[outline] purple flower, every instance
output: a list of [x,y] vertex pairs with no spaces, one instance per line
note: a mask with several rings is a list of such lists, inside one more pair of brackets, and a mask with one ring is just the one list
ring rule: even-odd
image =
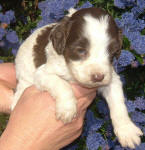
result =
[[14,11],[10,10],[6,12],[5,15],[6,16],[11,20],[9,21],[14,21],[15,20],[15,16]]
[[140,110],[145,110],[145,98],[143,97],[137,97],[134,102],[136,108],[138,108]]
[[98,112],[105,115],[109,114],[109,110],[107,105],[104,100],[100,100],[98,101],[96,106],[98,111],[100,111]]
[[120,77],[121,81],[123,84],[124,86],[126,83],[126,81],[124,75],[120,74]]
[[145,135],[145,127],[142,127],[143,134]]
[[82,137],[85,136],[89,135],[87,134],[89,133],[93,131],[93,132],[97,131],[103,124],[105,122],[101,119],[95,117],[93,112],[92,111],[88,109],[87,113],[86,114],[86,120],[84,128],[84,131]]
[[80,7],[78,8],[80,9],[85,8],[89,8],[93,6],[88,0],[86,3],[85,3]]
[[0,39],[1,41],[4,36],[5,36],[6,32],[3,28],[0,28]]
[[132,8],[131,11],[135,16],[136,18],[141,14],[144,12],[144,8],[137,6],[136,6]]
[[2,13],[0,13],[0,22],[8,24],[10,24],[10,20],[9,16],[5,15]]
[[108,137],[106,145],[103,146],[102,150],[109,150],[114,148],[115,144],[114,140],[113,140],[109,138]]
[[116,7],[124,9],[125,8],[129,6],[133,6],[135,1],[136,0],[114,0],[114,4]]
[[145,9],[145,0],[137,0],[137,3],[138,7]]
[[118,60],[118,63],[122,66],[126,66],[130,65],[135,58],[134,56],[131,52],[124,50],[122,50],[121,54]]
[[99,146],[103,146],[105,143],[105,141],[101,135],[101,134],[94,132],[90,133],[89,133],[86,140],[86,143],[88,150],[97,150]]
[[3,60],[0,59],[0,63],[3,63]]
[[92,127],[92,130],[96,130],[100,128],[103,123],[103,121],[99,119],[97,119],[94,115],[94,113],[90,110],[88,110],[86,116],[86,120],[88,129]]
[[15,31],[11,31],[7,33],[6,38],[10,43],[17,43],[19,40],[17,35]]
[[114,0],[114,4],[116,7],[124,9],[125,7],[125,3],[121,0]]
[[41,2],[38,4],[39,10],[40,8],[42,12],[41,13],[42,19],[43,21],[39,23],[37,27],[39,27],[43,25],[47,25],[46,24],[55,22],[63,17],[65,13],[64,14],[65,10],[67,10],[72,7],[76,7],[75,6],[78,2],[78,0],[60,0],[62,1],[58,0],[47,0],[42,2]]
[[90,127],[89,132],[94,131],[96,131],[103,125],[104,121],[100,119],[98,119],[97,118],[96,123],[92,124]]
[[139,62],[137,61],[133,61],[131,64],[132,68],[137,68],[139,66]]
[[3,41],[0,41],[0,47],[4,47],[5,45],[5,41],[1,40]]
[[137,146],[135,150],[144,150],[145,148],[145,143],[142,143],[138,146]]
[[135,40],[131,41],[132,48],[139,54],[145,54],[145,36],[143,35],[139,35],[141,36],[137,36],[139,37]]
[[16,56],[18,49],[13,48],[12,51],[13,56]]
[[132,150],[128,148],[124,148],[119,145],[116,145],[114,149],[115,150]]
[[134,112],[136,107],[135,106],[134,102],[130,100],[128,100],[125,102],[127,106],[128,112]]
[[145,114],[141,112],[137,111],[133,111],[135,112],[132,112],[131,117],[134,122],[139,123],[145,123]]
[[67,10],[71,8],[74,8],[79,1],[80,0],[62,0],[62,4],[64,9]]

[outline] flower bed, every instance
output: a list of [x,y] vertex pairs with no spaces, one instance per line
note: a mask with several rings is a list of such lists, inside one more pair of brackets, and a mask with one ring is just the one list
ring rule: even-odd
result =
[[[30,0],[30,1],[24,4],[23,3],[23,7],[25,14],[16,8],[12,10],[7,10],[10,6],[4,2],[0,5],[0,62],[13,62],[19,46],[28,35],[36,29],[40,27],[49,23],[55,22],[64,16],[69,8],[73,7],[77,9],[85,8],[90,7],[102,7],[108,11],[115,19],[118,26],[122,29],[124,37],[123,38],[123,49],[120,57],[118,60],[114,60],[114,66],[117,72],[120,74],[124,87],[127,108],[131,118],[142,130],[145,135],[145,12],[144,14],[145,6],[145,0],[110,0],[109,2],[106,0],[92,0],[88,1],[82,0],[51,0],[39,1],[38,4]],[[122,148],[118,142],[113,132],[108,108],[105,102],[100,98],[96,97],[96,99],[88,110],[85,120],[84,130],[80,138],[70,145],[63,149],[70,150],[102,150],[107,150],[111,149],[118,150],[128,150],[128,148]],[[145,137],[142,137],[142,143],[135,150],[145,150]]]

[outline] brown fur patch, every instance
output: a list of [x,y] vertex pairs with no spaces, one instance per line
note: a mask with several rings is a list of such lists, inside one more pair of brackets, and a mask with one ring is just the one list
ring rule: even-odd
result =
[[40,36],[39,34],[36,40],[36,43],[38,44],[34,45],[33,51],[34,49],[33,53],[34,59],[34,63],[36,68],[40,66],[45,63],[46,63],[47,60],[45,52],[45,48],[49,41],[49,38],[50,32],[53,27],[54,26],[49,27],[46,27],[43,31],[42,29]]
[[110,16],[109,19],[109,25],[108,32],[110,36],[113,40],[110,44],[108,48],[110,57],[110,61],[112,62],[114,57],[119,58],[121,52],[122,44],[122,33],[121,31],[117,26],[112,16]]
[[71,59],[72,60],[78,60],[87,58],[88,55],[89,57],[89,42],[87,38],[83,36],[83,32],[85,32],[82,30],[85,23],[84,16],[88,14],[97,19],[99,19],[107,14],[104,10],[100,8],[95,8],[96,7],[92,8],[88,8],[82,9],[73,14],[70,20],[72,23],[71,29],[67,40],[66,43],[66,45],[64,53],[65,58],[67,62]]
[[58,55],[59,53],[59,55],[63,54],[63,52],[65,48],[67,38],[71,27],[72,23],[73,22],[69,21],[69,17],[66,17],[66,16],[59,22],[58,23],[58,24],[55,28],[53,32],[51,33],[50,38],[52,42],[54,48]]
[[[82,32],[83,26],[85,23],[85,21],[83,17],[88,14],[97,19],[99,19],[103,16],[109,15],[109,20],[108,33],[109,35],[113,40],[108,47],[110,58],[111,63],[113,59],[113,57],[119,57],[121,51],[122,43],[122,37],[118,28],[113,18],[113,17],[110,16],[109,13],[100,8],[84,8],[86,9],[82,9],[73,14],[69,21],[71,21],[73,22],[71,28],[68,38],[66,42],[66,47],[64,53],[65,58],[68,62],[69,59],[75,60],[79,60],[82,58],[84,58],[84,55],[80,54],[77,47],[82,47],[80,48],[87,52],[85,53],[84,51],[84,54],[90,53],[86,51],[89,50],[89,43],[87,39],[88,38],[83,37],[83,31]],[[86,56],[88,56],[87,54]]]

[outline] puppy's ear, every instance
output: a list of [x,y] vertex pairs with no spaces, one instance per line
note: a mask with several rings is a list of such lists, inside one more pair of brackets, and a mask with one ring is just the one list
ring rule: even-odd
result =
[[118,37],[120,45],[120,50],[122,48],[123,40],[123,36],[122,31],[123,30],[119,29],[118,34],[119,37]]
[[57,24],[55,28],[54,26],[54,29],[51,34],[50,37],[50,41],[51,39],[54,48],[59,55],[62,54],[65,48],[67,38],[69,34],[69,33],[72,23],[69,19],[70,18],[66,16],[66,17],[63,18],[58,24],[58,26]]
[[118,31],[118,35],[119,45],[119,49],[116,54],[116,55],[117,60],[120,56],[123,43],[123,37],[122,30],[120,28]]

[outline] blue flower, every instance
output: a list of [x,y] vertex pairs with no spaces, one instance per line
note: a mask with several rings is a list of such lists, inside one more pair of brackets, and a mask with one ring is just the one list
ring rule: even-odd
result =
[[141,64],[136,60],[132,62],[131,65],[132,68],[136,68]]
[[116,7],[124,9],[125,7],[125,3],[121,0],[114,0],[114,4]]
[[137,6],[136,6],[132,8],[131,11],[135,16],[136,18],[141,14],[144,12],[144,8]]
[[86,114],[86,120],[84,128],[84,131],[82,136],[87,136],[90,132],[94,131],[95,132],[96,131],[103,125],[104,121],[102,119],[98,118],[95,117],[93,112],[92,111],[88,109],[87,113]]
[[15,31],[9,31],[6,36],[6,39],[11,43],[17,43],[19,40],[17,35]]
[[135,107],[139,109],[140,110],[145,110],[145,98],[143,97],[136,97],[135,102],[134,100]]
[[12,52],[13,56],[16,56],[18,49],[14,48],[13,47]]
[[41,17],[42,15],[43,22],[39,23],[38,27],[43,25],[47,25],[46,24],[55,22],[62,18],[65,14],[65,12],[64,14],[65,10],[67,10],[72,7],[76,7],[75,6],[78,2],[78,0],[60,0],[62,1],[58,0],[48,0],[41,2],[38,4],[39,10],[40,8],[42,12],[41,13]]
[[62,3],[64,9],[67,10],[71,8],[73,8],[77,5],[75,4],[78,4],[79,0],[62,0],[63,5]]
[[5,14],[1,13],[0,14],[0,22],[4,23],[9,24],[15,20],[15,18],[14,11],[10,10],[8,12],[7,10]]
[[130,65],[133,60],[135,59],[134,55],[130,52],[125,50],[122,50],[121,54],[118,60],[118,63],[122,66],[126,66]]
[[4,36],[5,36],[6,32],[3,28],[0,28],[0,39],[1,41]]
[[136,107],[133,101],[129,100],[125,101],[125,102],[127,106],[128,112],[134,112]]
[[14,21],[15,20],[15,16],[14,11],[10,10],[8,11],[6,11],[5,16],[6,16],[11,20],[9,21]]
[[10,20],[9,16],[5,15],[2,13],[0,13],[0,22],[3,23],[10,24]]
[[114,149],[115,150],[132,150],[129,148],[124,148],[119,145],[116,145]]
[[88,150],[97,150],[99,146],[103,146],[105,143],[105,141],[101,135],[101,134],[94,132],[90,133],[89,133],[86,140],[86,143]]
[[0,63],[3,63],[3,60],[0,59]]
[[132,112],[131,117],[134,122],[139,123],[145,123],[145,114],[141,112],[137,111],[133,111],[135,112]]
[[98,112],[105,115],[109,114],[109,110],[107,105],[104,100],[100,99],[102,100],[97,101],[97,102],[96,106],[98,111],[100,111]]
[[145,9],[145,0],[137,0],[137,3],[138,7]]
[[125,8],[129,6],[133,6],[135,3],[134,4],[135,0],[114,0],[114,4],[116,7],[124,9]]
[[101,124],[102,124],[100,120],[98,122],[98,120],[94,115],[94,113],[90,110],[88,110],[86,115],[86,119],[87,125],[89,128],[93,125],[97,126],[97,124],[99,129],[100,125]]
[[145,36],[143,35],[139,35],[141,36],[137,36],[139,37],[135,40],[131,41],[131,45],[134,50],[139,54],[145,54]]
[[135,150],[144,150],[145,148],[145,143],[142,143],[138,146],[137,146]]
[[88,8],[89,8],[93,6],[88,0],[86,3],[85,3],[80,7],[77,9]]

